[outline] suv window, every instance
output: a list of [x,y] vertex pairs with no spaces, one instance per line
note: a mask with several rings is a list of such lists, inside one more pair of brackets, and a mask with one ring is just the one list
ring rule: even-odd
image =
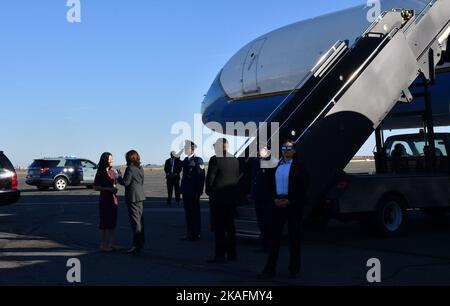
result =
[[91,168],[93,169],[97,167],[97,165],[90,161],[86,160],[81,160],[80,162],[82,167],[85,168]]
[[58,166],[60,162],[59,160],[35,160],[30,166],[30,168],[54,168]]
[[66,160],[65,165],[65,167],[71,167],[75,168],[80,165],[80,162],[76,160],[70,159],[71,160]]
[[0,168],[2,168],[10,170],[14,170],[14,167],[7,157],[2,153],[1,155],[0,153]]

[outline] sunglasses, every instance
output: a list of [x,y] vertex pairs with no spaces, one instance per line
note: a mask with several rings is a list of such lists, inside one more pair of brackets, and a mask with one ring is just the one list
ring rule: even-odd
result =
[[292,146],[282,146],[282,151],[290,152],[295,151],[295,148]]

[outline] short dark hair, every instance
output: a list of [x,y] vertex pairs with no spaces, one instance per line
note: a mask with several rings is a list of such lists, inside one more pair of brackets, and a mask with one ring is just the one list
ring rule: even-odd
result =
[[186,140],[185,143],[185,148],[188,147],[189,147],[193,150],[197,149],[197,145],[193,142],[189,140]]
[[140,155],[139,155],[137,151],[133,150],[132,150],[128,152],[127,152],[125,157],[126,157],[127,166],[134,165],[137,167],[140,167],[141,165]]
[[286,139],[285,140],[282,144],[290,143],[292,146],[296,146],[296,144],[295,140],[294,140],[290,138]]
[[218,139],[217,139],[214,145],[214,146],[218,145],[222,145],[222,146],[226,144],[228,144],[228,140],[225,138],[220,138]]

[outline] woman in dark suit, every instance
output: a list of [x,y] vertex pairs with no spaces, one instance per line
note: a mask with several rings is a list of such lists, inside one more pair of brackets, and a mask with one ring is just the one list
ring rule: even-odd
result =
[[286,141],[282,146],[282,151],[283,157],[275,171],[271,177],[270,187],[273,201],[272,220],[269,253],[267,263],[263,271],[258,277],[262,279],[271,278],[275,276],[281,238],[283,232],[284,224],[288,222],[290,256],[289,269],[290,275],[293,279],[300,273],[300,244],[303,212],[303,208],[307,201],[307,196],[306,192],[308,185],[307,172],[297,161],[294,141]]
[[125,187],[125,197],[129,215],[129,219],[133,234],[133,247],[126,253],[131,254],[138,254],[144,246],[145,242],[144,225],[144,220],[143,215],[145,195],[143,186],[144,182],[144,171],[141,165],[139,154],[136,151],[132,150],[126,153],[126,157],[127,167],[121,182]]
[[[116,182],[116,176],[115,172],[112,168],[113,158],[111,153],[106,152],[101,155],[94,183],[94,188],[96,191],[100,191],[99,204],[99,224],[100,250],[103,252],[110,252],[115,250],[116,236],[115,231],[117,223],[117,214],[118,204]],[[109,237],[106,236],[108,232]]]

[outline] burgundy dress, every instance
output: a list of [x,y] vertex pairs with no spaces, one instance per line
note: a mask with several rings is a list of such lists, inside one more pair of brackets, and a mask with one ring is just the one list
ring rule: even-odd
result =
[[[101,191],[99,199],[99,218],[100,216],[99,229],[102,230],[114,230],[117,224],[117,220],[118,200],[117,195],[111,192]],[[96,186],[111,188],[116,184],[116,176],[114,170],[109,170],[108,173],[109,174],[97,172],[94,183],[95,187]]]

